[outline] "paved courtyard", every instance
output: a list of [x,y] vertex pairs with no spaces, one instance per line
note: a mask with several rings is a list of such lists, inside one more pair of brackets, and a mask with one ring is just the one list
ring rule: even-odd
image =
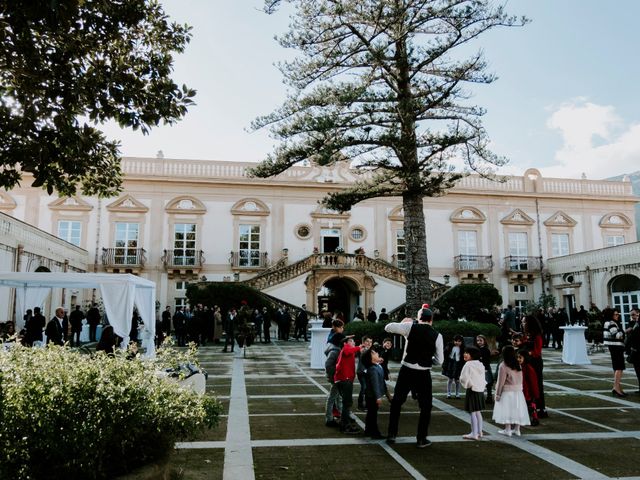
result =
[[[308,343],[291,341],[249,347],[245,353],[223,354],[219,346],[203,347],[199,354],[202,365],[209,373],[207,394],[216,395],[224,405],[224,415],[219,426],[205,433],[194,442],[178,444],[171,463],[181,479],[323,479],[386,478],[390,479],[505,478],[545,480],[579,478],[595,479],[618,478],[640,478],[640,395],[633,370],[626,370],[622,385],[630,395],[623,399],[613,398],[609,356],[604,353],[591,354],[592,366],[569,366],[561,363],[559,351],[545,349],[545,390],[550,416],[540,426],[523,428],[522,438],[506,438],[497,434],[498,427],[491,422],[491,410],[484,411],[484,439],[480,441],[463,440],[462,435],[469,432],[468,415],[463,409],[463,400],[446,400],[446,380],[437,369],[434,373],[434,407],[429,437],[434,444],[425,450],[415,448],[415,423],[417,419],[417,402],[409,399],[403,408],[397,444],[390,446],[383,441],[373,441],[361,435],[346,435],[324,425],[324,405],[328,385],[323,371],[310,369]],[[388,417],[387,401],[380,409],[379,424],[384,434]],[[399,364],[391,364],[391,375],[394,380]],[[365,413],[355,411],[362,427]]]

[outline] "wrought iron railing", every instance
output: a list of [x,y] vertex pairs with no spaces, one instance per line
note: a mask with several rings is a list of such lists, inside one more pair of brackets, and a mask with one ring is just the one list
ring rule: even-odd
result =
[[457,273],[464,272],[491,272],[493,268],[493,263],[492,256],[464,255],[459,255],[454,258],[454,268]]
[[128,267],[126,266],[135,267],[142,267],[146,262],[146,251],[141,248],[128,248],[116,247],[114,248],[103,248],[102,259],[102,264],[105,266],[119,267],[117,266]]
[[268,268],[268,252],[250,251],[232,251],[230,254],[229,261],[233,269],[234,268],[261,269]]
[[201,268],[204,262],[203,250],[165,250],[162,259],[163,263],[166,268],[178,268],[182,269],[187,268]]

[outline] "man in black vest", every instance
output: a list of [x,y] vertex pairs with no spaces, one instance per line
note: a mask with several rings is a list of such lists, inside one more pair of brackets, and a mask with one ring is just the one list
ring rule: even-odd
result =
[[432,407],[432,391],[431,368],[434,363],[439,364],[443,363],[443,340],[442,335],[435,331],[432,326],[433,315],[431,309],[423,308],[418,313],[418,323],[413,323],[410,319],[406,319],[399,323],[390,323],[385,326],[385,332],[403,335],[406,339],[404,353],[394,392],[393,398],[391,402],[387,442],[391,444],[395,442],[398,429],[401,408],[410,392],[417,394],[420,411],[417,433],[417,448],[424,448],[432,443],[427,439]]

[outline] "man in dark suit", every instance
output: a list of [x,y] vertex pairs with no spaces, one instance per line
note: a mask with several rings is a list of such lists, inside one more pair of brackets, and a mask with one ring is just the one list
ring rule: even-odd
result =
[[236,319],[237,313],[235,308],[231,308],[227,315],[224,325],[225,337],[225,342],[224,349],[221,351],[227,353],[228,349],[229,344],[231,347],[230,351],[233,352],[234,351],[235,339],[234,339],[236,324]]
[[58,307],[55,311],[55,315],[48,323],[45,330],[45,333],[47,337],[47,343],[52,343],[56,345],[64,345],[67,335],[68,322],[65,318],[65,313],[63,307]]
[[75,310],[71,312],[69,316],[69,320],[71,324],[71,333],[72,331],[71,340],[71,346],[80,346],[80,337],[82,330],[82,320],[86,317],[82,311],[80,306],[77,304]]
[[97,327],[101,320],[101,316],[100,312],[95,302],[92,307],[88,310],[87,315],[87,322],[89,325],[89,330],[90,342],[95,342],[96,340]]
[[42,341],[43,339],[42,333],[46,325],[46,318],[42,315],[40,307],[35,307],[33,316],[30,320],[26,327],[27,331],[27,335],[29,344],[31,344],[36,341]]

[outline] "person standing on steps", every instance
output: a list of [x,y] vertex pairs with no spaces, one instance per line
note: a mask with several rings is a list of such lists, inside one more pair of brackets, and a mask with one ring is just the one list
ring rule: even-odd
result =
[[385,327],[385,332],[403,335],[406,339],[404,352],[391,404],[389,421],[387,442],[391,444],[395,443],[398,431],[401,408],[405,401],[410,391],[416,393],[420,410],[417,432],[417,448],[423,448],[428,446],[432,443],[427,439],[432,407],[432,386],[431,371],[433,364],[442,364],[444,358],[443,349],[443,337],[432,327],[433,313],[429,308],[422,308],[418,313],[418,321],[414,324],[412,319],[407,318],[400,322],[389,323]]

